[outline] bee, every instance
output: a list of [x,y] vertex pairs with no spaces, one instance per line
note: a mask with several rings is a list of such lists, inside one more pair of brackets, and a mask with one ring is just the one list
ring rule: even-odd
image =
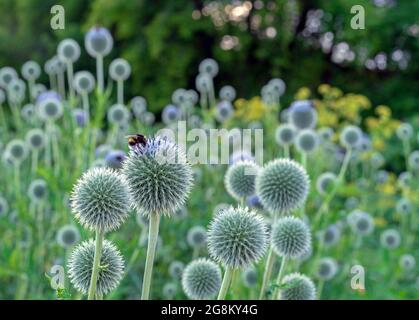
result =
[[135,134],[133,135],[129,135],[125,137],[128,139],[128,145],[131,147],[133,147],[139,144],[140,144],[143,146],[145,146],[147,144],[147,140],[145,136],[141,134]]

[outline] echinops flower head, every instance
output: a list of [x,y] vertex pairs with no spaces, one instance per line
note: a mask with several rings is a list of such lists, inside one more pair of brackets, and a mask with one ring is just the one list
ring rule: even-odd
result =
[[408,214],[412,212],[412,204],[410,200],[406,198],[401,198],[396,204],[396,212],[400,213],[401,214]]
[[316,289],[314,284],[312,280],[308,277],[302,274],[296,273],[291,274],[287,275],[283,278],[282,283],[282,287],[280,290],[280,296],[281,300],[316,300]]
[[309,178],[305,169],[295,161],[287,159],[277,159],[270,162],[263,167],[256,178],[256,192],[264,208],[273,213],[285,213],[293,211],[301,207],[304,203],[307,197],[309,188]]
[[280,256],[295,259],[300,257],[308,250],[311,245],[311,235],[308,226],[301,219],[290,216],[279,218],[273,226],[271,232],[271,241],[274,251]]
[[90,29],[85,36],[85,47],[89,55],[95,58],[99,56],[105,56],[109,54],[113,47],[113,39],[110,33],[106,28],[97,26]]
[[28,147],[24,141],[17,139],[13,139],[6,145],[4,153],[9,155],[9,159],[13,164],[18,165],[26,159],[28,155]]
[[86,94],[92,92],[95,86],[95,79],[93,75],[88,71],[79,71],[75,73],[73,81],[73,85],[78,94]]
[[169,104],[163,109],[162,114],[162,119],[163,123],[167,125],[176,121],[180,118],[180,109],[174,105],[173,104]]
[[188,298],[197,300],[214,298],[218,292],[221,286],[221,271],[217,264],[210,260],[202,257],[201,259],[195,260],[188,264],[183,273],[182,278],[182,284],[183,290]]
[[234,109],[230,101],[228,101],[224,100],[224,101],[219,102],[216,107],[216,111],[215,116],[216,120],[222,123],[226,121],[231,118],[234,112]]
[[104,159],[106,163],[107,166],[115,169],[119,169],[122,168],[122,164],[123,162],[126,158],[127,157],[125,152],[121,150],[110,150],[106,155]]
[[194,248],[204,246],[206,243],[207,233],[205,228],[201,226],[195,226],[191,228],[190,228],[187,234],[187,241],[189,245],[190,246]]
[[129,194],[128,185],[124,177],[112,169],[108,168],[93,168],[85,172],[74,187],[71,199],[72,210],[76,218],[84,226],[91,230],[101,230],[108,232],[117,229],[125,221],[129,214],[129,205],[130,201]]
[[36,179],[31,182],[28,189],[28,195],[32,202],[38,202],[42,201],[46,199],[48,190],[46,181],[41,179]]
[[296,134],[296,130],[294,126],[290,124],[281,124],[276,130],[275,135],[275,139],[279,146],[286,146],[291,145],[294,141]]
[[255,287],[257,285],[258,281],[258,275],[257,271],[254,267],[250,267],[243,270],[242,275],[242,280],[245,286],[249,288]]
[[17,74],[16,70],[11,67],[10,67],[7,66],[0,69],[0,86],[5,89],[7,89],[11,81],[18,78],[18,74]]
[[416,265],[416,260],[414,256],[410,254],[405,254],[400,257],[399,262],[400,267],[405,271],[410,271],[415,269]]
[[302,153],[308,154],[313,152],[314,151],[315,151],[319,144],[319,139],[316,132],[313,130],[309,129],[305,129],[300,131],[297,135],[295,139],[295,145],[298,151]]
[[326,281],[330,280],[335,277],[338,271],[338,266],[336,260],[330,257],[327,257],[320,259],[317,264],[317,277],[321,280]]
[[397,137],[401,140],[408,140],[412,138],[413,134],[413,126],[408,123],[402,123],[396,130]]
[[395,249],[399,247],[401,242],[401,237],[399,232],[395,229],[387,229],[381,233],[380,240],[381,245],[385,248],[388,249]]
[[127,108],[122,104],[113,104],[109,109],[107,113],[107,118],[109,122],[110,123],[114,125],[123,125],[129,122],[130,118],[130,114]]
[[23,77],[27,80],[34,81],[37,79],[38,79],[41,74],[41,68],[37,62],[33,61],[27,61],[22,65],[21,72]]
[[109,74],[112,79],[116,81],[123,81],[127,80],[131,73],[131,67],[127,60],[121,58],[117,58],[110,63],[109,70]]
[[266,250],[268,242],[267,228],[263,220],[259,215],[248,209],[240,207],[236,208],[231,207],[222,211],[215,215],[209,227],[207,242],[210,256],[227,267],[234,268],[245,268],[260,260],[264,254]]
[[172,278],[177,279],[181,279],[183,271],[184,271],[185,267],[184,263],[180,261],[175,260],[171,262],[169,266],[169,274]]
[[132,98],[130,102],[130,106],[133,113],[136,119],[141,119],[141,115],[147,111],[147,102],[145,98],[140,96],[135,96],[137,97]]
[[213,78],[214,77],[218,74],[219,68],[218,64],[214,59],[210,58],[205,58],[207,59],[202,60],[199,66],[199,72],[201,73],[205,73],[209,75]]
[[228,193],[237,200],[239,201],[254,194],[255,192],[255,180],[260,168],[259,169],[258,165],[251,161],[239,161],[229,167],[225,175],[224,182]]
[[167,139],[156,136],[157,137],[146,138],[145,144],[139,143],[130,147],[129,155],[123,164],[123,172],[128,182],[133,205],[135,209],[148,215],[153,214],[158,214],[171,215],[183,205],[192,187],[193,173],[192,169],[186,158],[185,152],[175,144]]
[[76,226],[70,225],[65,225],[59,229],[57,233],[56,240],[59,245],[64,248],[68,248],[71,247],[77,243],[80,239],[80,235],[79,231]]
[[60,100],[54,97],[49,97],[40,101],[37,105],[38,114],[40,118],[44,121],[53,121],[57,120],[62,117],[64,110],[63,111],[63,106]]
[[172,282],[168,282],[170,283],[166,283],[163,287],[163,291],[162,293],[164,298],[169,300],[174,298],[177,292],[177,287],[176,283]]
[[419,168],[419,150],[415,150],[410,154],[408,158],[408,162],[411,168],[415,170],[418,170]]
[[[124,261],[122,255],[114,244],[108,240],[104,240],[103,245],[97,281],[96,293],[100,295],[106,295],[117,287],[122,278],[124,271]],[[87,294],[89,289],[95,250],[95,242],[91,239],[81,243],[75,248],[70,257],[68,264],[68,275],[72,284],[77,290],[83,294]]]
[[374,221],[370,214],[359,210],[353,210],[355,211],[351,212],[349,216],[347,217],[349,225],[352,231],[356,234],[358,234],[364,236],[371,234],[374,230]]
[[337,176],[334,173],[330,172],[325,172],[320,175],[317,179],[316,184],[316,188],[320,195],[325,195],[332,191],[333,188],[337,180]]
[[362,132],[360,128],[352,125],[347,125],[342,131],[340,135],[340,142],[345,148],[350,149],[354,149],[361,140],[362,136]]
[[220,89],[219,96],[221,100],[232,102],[236,97],[236,91],[232,86],[228,85],[224,86]]
[[57,55],[61,61],[65,62],[69,62],[73,63],[79,59],[80,55],[80,47],[78,43],[75,40],[71,39],[63,39],[59,44],[57,48]]
[[305,100],[299,100],[292,103],[289,108],[289,122],[295,127],[300,130],[305,129],[312,129],[316,126],[317,120],[317,112],[314,107],[311,101]]

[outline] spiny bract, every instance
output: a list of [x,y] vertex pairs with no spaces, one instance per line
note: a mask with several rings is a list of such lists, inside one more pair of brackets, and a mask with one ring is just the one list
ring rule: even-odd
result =
[[272,213],[284,213],[296,210],[301,207],[304,203],[308,194],[309,186],[309,178],[304,168],[293,160],[285,159],[278,159],[270,162],[262,169],[256,179],[256,192],[263,206]]
[[240,161],[230,166],[226,173],[224,181],[227,190],[229,194],[239,201],[254,194],[255,192],[255,179],[258,172],[259,168],[253,161]]
[[247,208],[236,208],[230,207],[229,209],[223,210],[214,217],[209,227],[208,236],[208,247],[210,255],[217,261],[228,267],[235,268],[244,268],[259,260],[264,255],[267,245],[267,229],[265,224],[261,217]]
[[82,225],[92,230],[96,230],[101,229],[106,232],[116,229],[125,221],[129,214],[129,205],[130,201],[129,196],[128,186],[125,178],[112,169],[108,168],[92,168],[81,176],[74,189],[71,197],[72,209],[73,212]]
[[314,284],[312,280],[306,276],[298,273],[293,273],[284,277],[281,285],[282,287],[280,293],[281,300],[316,300],[316,289]]
[[160,214],[171,215],[183,205],[192,187],[193,173],[190,165],[187,161],[184,153],[177,145],[166,139],[157,137],[153,138],[148,138],[145,145],[139,144],[132,148],[127,159],[123,164],[123,172],[128,182],[133,205],[138,212],[143,212],[148,215],[153,214]]
[[201,258],[190,263],[185,269],[182,276],[182,286],[184,291],[188,298],[197,300],[202,299],[211,299],[217,294],[221,286],[221,271],[217,264],[210,260],[205,258]]
[[[117,287],[124,273],[124,261],[122,256],[119,251],[113,243],[107,240],[104,240],[100,262],[100,266],[97,281],[96,293],[100,295],[105,295]],[[91,239],[83,242],[75,248],[68,262],[68,274],[71,282],[75,288],[83,294],[87,294],[89,288],[95,251],[95,242]]]

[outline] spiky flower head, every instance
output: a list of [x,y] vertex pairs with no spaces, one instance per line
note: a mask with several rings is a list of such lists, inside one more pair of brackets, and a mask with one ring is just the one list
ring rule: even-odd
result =
[[322,142],[329,141],[333,138],[334,132],[334,130],[330,127],[322,127],[317,130],[319,137],[322,141]]
[[337,274],[338,270],[338,266],[336,260],[330,257],[326,257],[319,260],[317,266],[317,275],[319,279],[326,281],[330,280]]
[[189,230],[187,234],[187,241],[190,246],[194,248],[197,247],[201,247],[205,245],[206,243],[207,233],[205,228],[201,226],[195,226],[190,229]]
[[[100,266],[98,274],[96,292],[100,295],[106,295],[117,287],[122,278],[124,271],[124,261],[122,255],[114,244],[108,240],[104,240],[100,262]],[[95,246],[93,239],[80,243],[72,253],[68,263],[68,274],[71,282],[76,289],[83,294],[87,294],[89,288],[94,258]]]
[[113,40],[112,36],[106,28],[97,26],[90,29],[85,36],[85,46],[86,50],[90,56],[95,57],[101,56],[105,56],[109,54],[113,47]]
[[224,101],[219,102],[216,107],[216,111],[215,116],[216,120],[222,123],[226,121],[232,117],[234,113],[234,109],[233,106],[230,101],[228,101],[224,100]]
[[137,119],[141,119],[142,114],[146,112],[147,110],[147,102],[145,98],[140,96],[135,96],[130,102],[130,106],[134,115]]
[[59,229],[57,233],[56,240],[59,245],[64,248],[68,248],[76,244],[80,239],[80,234],[78,228],[73,225],[65,225]]
[[404,140],[408,140],[412,138],[413,134],[413,126],[408,123],[403,123],[397,128],[396,133],[399,139]]
[[364,236],[368,235],[372,233],[374,229],[374,221],[370,214],[359,210],[355,210],[349,214],[347,218],[348,220],[349,225],[354,233],[357,234]]
[[123,166],[122,165],[123,162],[126,158],[126,154],[124,151],[120,150],[110,150],[106,155],[104,159],[106,163],[106,165],[112,168],[119,169]]
[[219,94],[220,99],[223,100],[231,102],[236,98],[236,91],[233,86],[228,85],[221,87]]
[[28,61],[23,64],[21,69],[22,75],[25,79],[30,81],[34,81],[39,78],[39,77],[41,73],[41,69],[38,63],[34,61]]
[[63,39],[59,44],[57,48],[57,55],[61,61],[65,62],[69,62],[73,63],[79,59],[80,55],[80,47],[78,43],[75,40],[71,39]]
[[18,75],[15,69],[7,66],[0,69],[0,86],[5,89],[7,89],[8,86],[12,80],[18,78]]
[[396,205],[396,211],[401,214],[407,214],[411,213],[412,209],[412,204],[410,200],[406,198],[403,198],[399,200]]
[[131,73],[131,67],[127,60],[121,58],[117,58],[112,61],[109,67],[109,74],[112,79],[116,81],[122,80],[123,81],[127,80]]
[[308,129],[304,129],[299,132],[295,139],[295,145],[298,151],[301,153],[309,154],[316,150],[319,144],[319,140],[317,134],[314,130]]
[[28,155],[28,148],[24,141],[17,139],[12,139],[6,146],[5,151],[4,153],[8,155],[10,160],[12,164],[18,165],[26,159]]
[[279,218],[272,228],[271,235],[271,241],[274,251],[280,256],[294,259],[300,257],[308,250],[311,245],[311,235],[308,226],[301,219],[290,216]]
[[183,271],[184,271],[185,267],[184,263],[180,261],[175,260],[171,262],[169,266],[169,274],[172,278],[177,279],[181,279]]
[[180,109],[176,106],[172,104],[168,104],[163,110],[161,115],[163,123],[167,125],[172,123],[176,121],[180,118],[181,113]]
[[109,109],[107,113],[107,118],[110,123],[116,125],[124,125],[129,122],[130,118],[130,114],[127,108],[122,104],[113,104]]
[[336,182],[337,178],[335,174],[331,172],[326,172],[321,174],[318,178],[316,182],[316,188],[320,195],[325,195],[332,191],[333,188]]
[[340,135],[340,142],[344,147],[348,149],[352,149],[356,147],[357,145],[361,140],[362,136],[362,132],[360,128],[352,125],[347,125],[343,130]]
[[412,169],[417,170],[419,169],[419,150],[415,150],[410,154],[408,158],[408,162]]
[[268,83],[268,85],[271,89],[274,94],[278,97],[282,96],[284,93],[286,88],[286,84],[285,83],[282,79],[278,78],[272,78]]
[[287,146],[292,144],[294,140],[296,135],[296,131],[294,126],[290,124],[281,124],[276,130],[275,135],[275,139],[279,146]]
[[225,175],[224,183],[227,190],[229,194],[237,200],[241,200],[242,199],[250,196],[255,193],[255,180],[257,175],[259,171],[259,167],[252,161],[245,161],[247,160],[237,162],[229,167]]
[[92,92],[95,86],[95,79],[93,75],[88,71],[80,71],[75,73],[73,81],[73,85],[78,94],[86,94]]
[[176,283],[172,282],[167,282],[163,287],[163,291],[162,293],[164,298],[169,300],[174,298],[177,292],[177,287]]
[[236,268],[245,268],[258,261],[265,253],[268,241],[267,229],[265,224],[261,217],[247,208],[235,208],[231,207],[217,214],[213,219],[209,227],[208,236],[208,247],[210,255],[216,260],[220,262],[227,267]]
[[400,267],[405,271],[410,271],[415,269],[416,264],[416,260],[414,256],[410,254],[405,254],[400,257],[399,262]]
[[182,276],[182,286],[184,291],[188,298],[197,300],[204,299],[211,299],[217,294],[221,286],[221,271],[217,264],[210,260],[205,258],[203,258],[192,261],[185,269]]
[[130,192],[135,209],[148,215],[153,214],[160,214],[171,215],[184,204],[192,186],[193,172],[191,167],[187,160],[183,150],[170,140],[158,137],[147,138],[145,144],[139,143],[130,147],[130,152],[128,157],[123,164],[123,172],[128,181]]
[[384,156],[380,153],[378,152],[376,152],[372,154],[370,161],[371,164],[374,169],[377,169],[381,167],[385,164],[385,160]]
[[209,75],[213,78],[214,77],[218,74],[219,68],[218,64],[214,59],[210,58],[205,58],[207,59],[202,60],[199,66],[199,72],[201,73],[205,73]]
[[384,231],[383,231],[380,238],[380,242],[383,247],[389,249],[395,249],[399,247],[401,242],[401,240],[400,233],[395,229],[388,229]]
[[258,282],[258,277],[257,270],[253,267],[249,267],[242,272],[242,278],[243,282],[246,287],[251,288],[256,286]]
[[57,120],[62,117],[64,111],[63,106],[60,100],[56,98],[51,96],[44,99],[41,99],[37,104],[37,108],[38,114],[41,120],[46,121],[53,121]]
[[102,230],[106,232],[116,229],[123,223],[128,216],[130,199],[128,186],[125,178],[112,169],[108,168],[92,168],[87,171],[78,181],[73,191],[71,199],[72,201],[72,210],[79,222],[84,226],[91,230]]
[[281,286],[280,295],[281,300],[316,300],[316,289],[314,284],[312,280],[308,277],[302,274],[298,273],[291,273],[293,274],[286,275],[283,279]]
[[314,107],[311,101],[305,100],[298,100],[300,101],[295,101],[290,105],[289,110],[289,122],[295,127],[300,130],[305,129],[312,129],[316,126],[317,120],[317,112]]
[[8,98],[11,103],[20,104],[24,101],[25,98],[26,84],[23,80],[16,78],[18,79],[12,79],[7,88],[7,90]]
[[330,247],[338,243],[340,239],[341,235],[341,229],[335,224],[333,224],[329,226],[322,232],[322,240],[325,246]]
[[402,172],[398,177],[398,181],[397,179],[398,185],[402,188],[406,188],[410,186],[412,180],[412,176],[410,172]]
[[41,179],[36,179],[31,182],[28,189],[28,195],[32,202],[38,202],[42,201],[46,199],[48,190],[46,181]]
[[278,212],[283,213],[293,211],[301,207],[304,203],[307,197],[309,188],[309,178],[305,169],[295,161],[287,159],[277,159],[270,162],[261,170],[256,179],[256,192],[263,206],[272,213]]

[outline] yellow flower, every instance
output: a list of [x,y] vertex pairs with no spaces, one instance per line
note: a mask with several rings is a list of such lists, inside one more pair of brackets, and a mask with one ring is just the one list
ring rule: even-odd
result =
[[236,117],[241,118],[248,121],[258,120],[262,118],[268,108],[265,105],[262,101],[260,97],[254,97],[249,100],[241,99],[236,100],[235,105],[236,106],[235,115]]
[[306,87],[303,87],[299,89],[295,95],[295,99],[298,100],[304,100],[309,98],[311,94],[311,90],[310,89]]
[[384,218],[380,217],[375,217],[374,219],[375,225],[379,227],[383,227],[387,225],[387,221]]
[[379,105],[375,110],[376,114],[380,116],[381,117],[387,117],[387,118],[391,117],[391,109],[387,106],[383,105]]
[[326,95],[329,91],[331,87],[329,84],[320,84],[318,88],[318,92],[323,95]]

